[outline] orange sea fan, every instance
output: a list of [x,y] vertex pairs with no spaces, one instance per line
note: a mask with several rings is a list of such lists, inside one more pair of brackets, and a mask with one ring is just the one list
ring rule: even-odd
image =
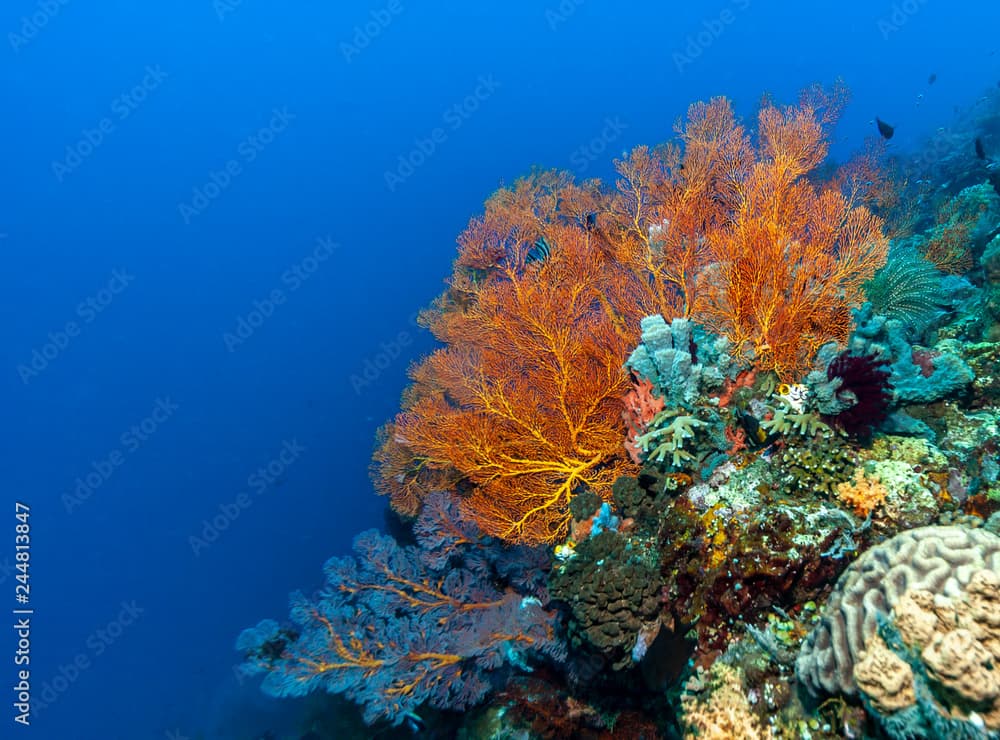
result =
[[797,107],[780,109],[767,103],[759,116],[759,141],[755,146],[724,98],[692,105],[685,124],[678,126],[679,142],[655,149],[639,147],[615,162],[619,177],[614,192],[603,192],[595,181],[576,184],[567,173],[538,171],[495,193],[459,239],[459,252],[448,288],[419,318],[445,346],[411,369],[413,384],[404,395],[402,412],[382,433],[373,468],[377,489],[392,496],[395,509],[413,516],[431,490],[451,489],[484,532],[515,542],[552,543],[566,536],[569,497],[588,488],[607,499],[616,476],[636,470],[624,454],[620,398],[629,387],[622,365],[639,338],[639,322],[645,315],[688,316],[729,339],[735,353],[752,356],[756,372],[774,370],[783,380],[801,376],[820,345],[847,338],[851,307],[861,299],[861,285],[884,262],[887,245],[879,218],[865,207],[865,195],[857,186],[870,163],[822,187],[808,181],[826,155],[825,131],[843,105],[843,90],[809,89]]

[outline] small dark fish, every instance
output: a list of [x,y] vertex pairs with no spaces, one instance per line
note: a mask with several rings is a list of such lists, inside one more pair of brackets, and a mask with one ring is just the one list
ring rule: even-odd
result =
[[927,85],[932,85],[936,82],[937,78],[937,77],[936,73],[931,73],[927,81]]
[[977,157],[981,160],[986,160],[986,155],[985,150],[981,139],[977,137],[975,140],[975,150]]
[[894,127],[876,117],[876,122],[879,133],[884,139],[888,140],[892,138],[894,134]]
[[741,410],[736,410],[736,418],[746,433],[747,441],[754,446],[758,446],[763,443],[767,436],[766,432],[761,428],[756,418],[749,414]]
[[590,212],[586,214],[585,226],[588,231],[592,231],[596,226],[597,220],[597,216],[596,212]]
[[1000,172],[994,171],[989,175],[988,179],[994,190],[1000,196]]
[[551,253],[551,246],[544,236],[536,240],[534,244],[527,254],[525,260],[526,265],[535,262],[543,262],[548,259]]
[[754,416],[741,410],[736,410],[736,419],[746,433],[746,439],[749,447],[754,450],[770,447],[780,435],[776,433],[768,435]]

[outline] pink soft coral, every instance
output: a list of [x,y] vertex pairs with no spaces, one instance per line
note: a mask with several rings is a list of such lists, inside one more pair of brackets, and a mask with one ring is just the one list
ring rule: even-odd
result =
[[636,442],[637,437],[644,433],[655,415],[666,408],[664,400],[654,394],[653,385],[650,380],[643,378],[633,378],[633,387],[622,399],[625,406],[622,416],[628,428],[627,438],[625,446],[632,460],[638,464],[642,463],[641,451]]

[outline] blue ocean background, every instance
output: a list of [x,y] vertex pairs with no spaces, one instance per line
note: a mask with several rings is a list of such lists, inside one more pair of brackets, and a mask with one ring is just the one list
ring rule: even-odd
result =
[[[13,723],[13,691],[4,696],[3,738],[246,738],[295,725],[295,707],[265,697],[235,676],[234,636],[262,617],[284,615],[289,590],[317,588],[326,558],[348,553],[357,531],[385,525],[386,501],[375,496],[367,472],[376,429],[396,411],[409,364],[434,347],[414,315],[440,291],[453,259],[455,237],[492,191],[538,165],[613,180],[612,159],[635,145],[665,141],[690,102],[726,94],[749,117],[764,92],[791,103],[804,85],[844,77],[854,96],[837,130],[833,155],[844,157],[875,133],[875,115],[897,126],[890,150],[908,152],[1000,81],[1000,9],[995,3],[889,2],[762,3],[757,0],[623,4],[584,0],[423,4],[400,0],[330,4],[204,0],[157,4],[68,0],[11,0],[0,9],[0,77],[6,109],[0,120],[3,191],[0,206],[4,510],[0,525],[0,594],[14,608],[14,505],[31,506],[31,685],[37,711],[28,730]],[[4,638],[5,687],[14,686],[16,633]]]

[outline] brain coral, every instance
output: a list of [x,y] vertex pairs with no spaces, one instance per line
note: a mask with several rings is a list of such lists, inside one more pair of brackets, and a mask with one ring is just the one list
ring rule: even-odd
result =
[[796,665],[797,677],[814,693],[821,692],[855,694],[857,690],[853,674],[854,666],[876,631],[878,615],[886,617],[906,590],[919,589],[951,597],[958,596],[976,571],[985,568],[1000,572],[1000,538],[986,531],[953,526],[931,526],[906,531],[867,551],[842,574],[825,607],[820,621],[803,643]]
[[983,739],[1000,737],[1000,677],[994,667],[1000,658],[1000,575],[990,570],[982,570],[973,575],[961,599],[949,599],[921,590],[908,591],[894,606],[891,620],[882,623],[860,662],[854,667],[854,676],[866,706],[891,738],[905,740],[918,737]]

